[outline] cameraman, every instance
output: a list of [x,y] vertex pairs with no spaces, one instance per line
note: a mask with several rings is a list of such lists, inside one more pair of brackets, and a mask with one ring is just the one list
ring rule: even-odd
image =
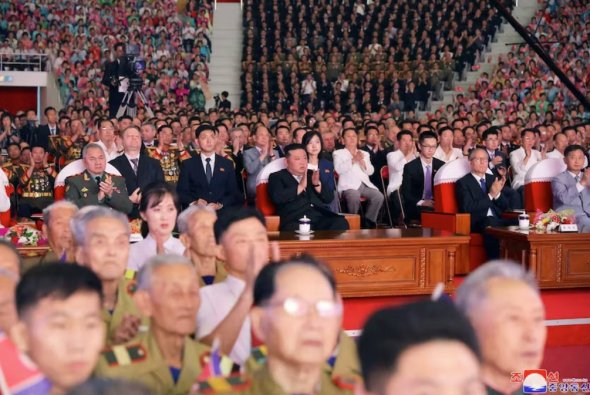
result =
[[126,48],[124,43],[118,42],[114,46],[115,57],[114,61],[106,63],[105,67],[105,71],[103,75],[102,84],[109,87],[109,118],[116,118],[116,114],[126,92],[128,87],[129,81],[126,75]]

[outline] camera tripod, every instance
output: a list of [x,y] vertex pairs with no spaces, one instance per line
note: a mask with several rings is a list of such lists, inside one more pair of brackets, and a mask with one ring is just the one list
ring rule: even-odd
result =
[[133,118],[137,113],[137,97],[143,102],[148,118],[153,118],[154,114],[150,107],[146,98],[144,94],[140,89],[136,89],[131,86],[125,94],[119,107],[117,111],[116,116],[118,118],[124,115],[127,115]]

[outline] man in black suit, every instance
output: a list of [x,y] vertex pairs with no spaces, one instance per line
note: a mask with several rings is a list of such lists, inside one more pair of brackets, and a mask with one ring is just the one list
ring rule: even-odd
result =
[[42,125],[37,128],[36,139],[36,145],[43,147],[47,153],[49,150],[49,142],[50,136],[54,136],[53,138],[59,138],[59,131],[57,123],[58,119],[57,110],[53,107],[47,107],[44,111],[45,116],[47,120],[47,124]]
[[402,199],[405,212],[405,219],[406,223],[415,222],[420,222],[420,215],[422,211],[433,211],[434,205],[434,185],[433,183],[435,174],[445,162],[433,157],[437,147],[437,136],[434,132],[426,131],[419,135],[419,146],[420,156],[409,162],[404,166],[401,188]]
[[146,154],[140,154],[142,143],[140,130],[135,126],[131,126],[122,131],[121,136],[124,150],[123,154],[112,160],[110,162],[121,174],[124,177],[127,190],[131,194],[129,198],[133,204],[133,209],[129,216],[132,218],[139,218],[139,204],[141,197],[141,191],[145,189],[149,184],[157,182],[164,182],[164,175],[160,163]]
[[[491,127],[482,134],[484,147],[488,155],[488,167],[496,178],[500,178],[505,177],[510,163],[508,156],[506,153],[499,149],[501,134],[499,127]],[[512,209],[522,208],[521,200],[519,194],[508,184],[504,185],[503,193],[508,200]]]
[[215,153],[215,148],[217,137],[217,130],[211,124],[203,124],[195,130],[196,139],[201,150],[200,154],[182,162],[177,189],[182,205],[187,206],[194,204],[210,206],[217,210],[227,207],[243,204],[243,199],[239,192],[234,171],[234,166],[231,161]]
[[280,218],[280,230],[296,230],[299,226],[299,219],[305,216],[311,220],[311,230],[348,230],[348,223],[345,218],[323,207],[330,203],[334,197],[332,188],[324,188],[321,183],[319,171],[307,170],[308,161],[306,152],[302,144],[290,144],[285,149],[287,168],[271,174],[268,183],[268,191],[270,198],[275,205]]
[[392,150],[383,148],[380,139],[381,138],[379,130],[376,125],[370,125],[365,128],[366,141],[364,146],[359,148],[369,153],[371,163],[376,171],[369,177],[372,183],[377,186],[381,186],[381,168],[387,164],[386,155]]
[[126,92],[126,88],[120,84],[127,83],[121,80],[125,77],[125,44],[121,42],[116,43],[114,48],[115,56],[115,60],[111,62],[106,63],[102,81],[103,85],[108,86],[109,90],[109,118],[115,118],[116,114]]
[[471,172],[460,179],[456,183],[456,195],[460,212],[471,214],[471,232],[482,233],[486,252],[489,259],[499,258],[499,244],[496,238],[485,233],[485,228],[489,226],[505,226],[518,224],[517,218],[505,219],[501,217],[503,212],[512,209],[510,202],[504,190],[506,180],[505,176],[499,177],[487,173],[489,160],[487,150],[480,148],[475,148],[469,155],[469,159]]

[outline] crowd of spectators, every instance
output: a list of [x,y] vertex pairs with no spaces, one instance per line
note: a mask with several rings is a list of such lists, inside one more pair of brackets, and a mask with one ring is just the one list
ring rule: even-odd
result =
[[283,112],[293,108],[310,113],[318,109],[332,109],[345,112],[411,111],[424,108],[431,90],[439,96],[443,85],[448,89],[455,73],[472,64],[498,29],[502,19],[486,1],[473,2],[460,0],[448,1],[400,1],[382,0],[371,2],[347,0],[336,3],[320,1],[305,2],[298,0],[285,2],[276,0],[244,1],[244,38],[242,72],[242,106],[247,109]]
[[[495,124],[500,125],[510,120],[529,127],[551,124],[556,121],[589,122],[590,114],[532,49],[527,45],[514,45],[506,55],[500,57],[497,65],[491,75],[483,72],[468,92],[457,92],[454,106],[447,108],[447,113],[453,111],[463,116],[470,113],[480,118],[493,119]],[[590,86],[590,51],[588,47],[588,36],[590,32],[590,5],[576,1],[553,2],[536,13],[528,27],[542,44],[551,58],[558,61],[558,65],[583,95],[587,96]]]
[[126,43],[128,52],[137,53],[146,61],[146,69],[142,75],[145,84],[144,93],[150,105],[160,104],[171,110],[190,107],[203,108],[210,95],[208,89],[208,64],[211,52],[210,34],[212,26],[213,11],[212,2],[207,0],[188,0],[185,12],[178,13],[174,2],[164,1],[147,2],[139,0],[125,1],[100,1],[83,3],[69,0],[57,2],[42,0],[38,2],[9,1],[0,4],[0,52],[5,70],[33,70],[36,64],[28,64],[27,56],[33,54],[45,55],[43,69],[55,71],[63,105],[87,108],[91,111],[107,108],[108,91],[101,83],[105,62],[111,61],[114,54],[113,47],[118,42]]

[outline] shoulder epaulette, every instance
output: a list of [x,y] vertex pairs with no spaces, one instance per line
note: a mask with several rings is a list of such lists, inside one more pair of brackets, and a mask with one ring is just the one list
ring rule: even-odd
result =
[[104,356],[110,367],[124,366],[141,362],[145,360],[147,356],[147,353],[141,344],[136,344],[127,346],[123,345],[115,346],[103,352],[103,356]]
[[239,367],[230,357],[218,353],[214,353],[213,357],[210,351],[202,354],[200,358],[202,369],[200,379],[204,379],[210,377],[228,376],[239,371]]
[[261,365],[265,363],[267,358],[267,349],[266,345],[263,345],[256,347],[251,350],[251,355],[253,359],[254,359],[256,363]]
[[213,377],[198,383],[198,389],[199,393],[205,395],[231,391],[241,391],[251,387],[252,383],[245,375],[236,375],[235,376],[223,377]]
[[353,377],[341,376],[333,376],[332,379],[333,383],[339,388],[347,390],[353,391],[358,381],[358,378]]
[[124,276],[125,279],[130,280],[134,280],[137,274],[137,271],[133,269],[126,269]]

